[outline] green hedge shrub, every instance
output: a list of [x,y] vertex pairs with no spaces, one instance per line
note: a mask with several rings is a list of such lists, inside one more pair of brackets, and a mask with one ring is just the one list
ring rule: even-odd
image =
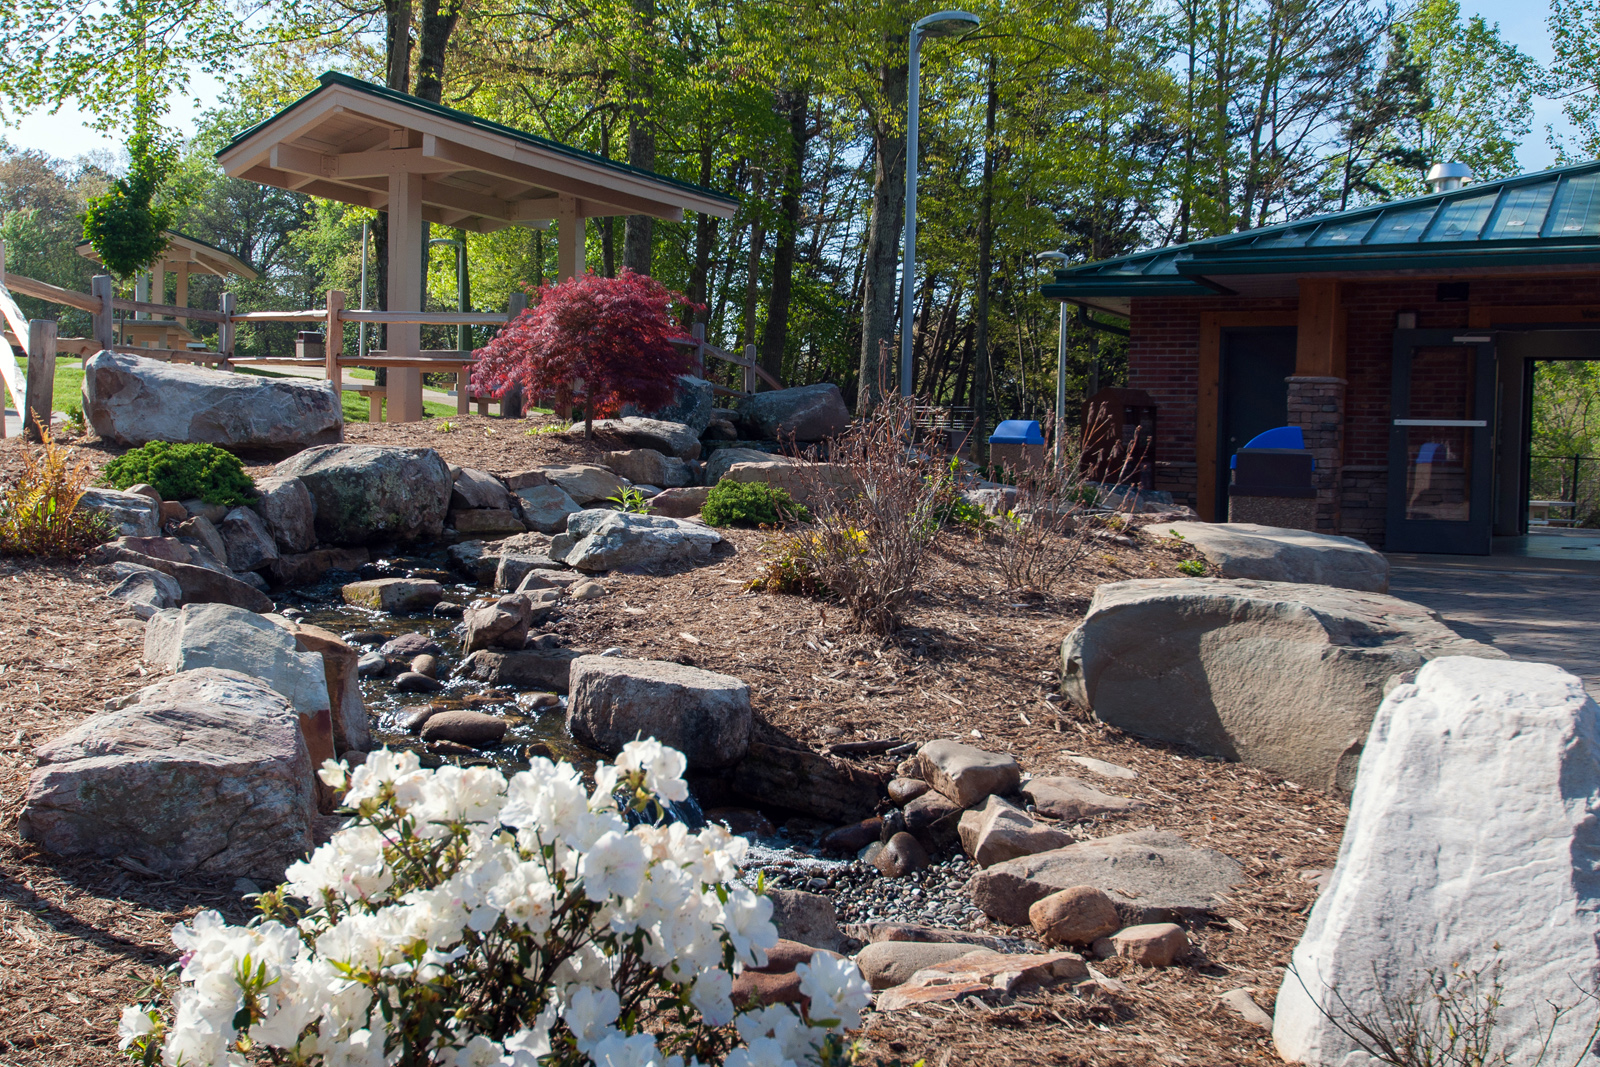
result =
[[164,500],[202,499],[205,503],[232,507],[249,503],[257,494],[239,458],[212,444],[176,444],[164,442],[151,442],[111,461],[104,469],[104,484],[117,489],[124,489],[143,482],[154,487]]
[[774,525],[793,520],[808,521],[810,517],[808,510],[794,501],[787,490],[764,483],[741,483],[724,478],[711,489],[701,512],[702,519],[713,527]]

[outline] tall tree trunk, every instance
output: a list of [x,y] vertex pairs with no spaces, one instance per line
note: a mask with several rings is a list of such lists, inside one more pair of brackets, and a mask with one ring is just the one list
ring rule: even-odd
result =
[[[653,170],[656,165],[655,119],[648,105],[651,92],[652,72],[648,61],[636,55],[631,64],[628,136],[628,164],[644,170]],[[623,266],[640,274],[650,274],[652,267],[653,218],[642,215],[629,215],[626,220],[624,238]],[[655,0],[633,0],[634,11],[639,21],[641,36],[646,36],[653,27],[656,15]]]
[[991,57],[988,64],[985,115],[985,132],[978,227],[978,258],[975,308],[973,390],[973,450],[978,462],[986,462],[988,454],[986,424],[989,383],[989,314],[993,237],[993,197],[996,117],[998,105],[998,89],[995,60]]
[[418,74],[416,92],[418,98],[435,103],[441,103],[448,43],[460,16],[461,0],[449,0],[441,9],[440,0],[424,0],[418,40]]
[[866,414],[882,399],[879,342],[893,341],[897,308],[897,268],[900,231],[905,203],[906,169],[905,129],[901,120],[907,102],[908,64],[895,59],[879,68],[882,108],[872,119],[874,178],[871,217],[869,221],[863,269],[862,327],[857,412]]
[[763,219],[759,211],[764,189],[763,175],[759,171],[754,175],[752,200],[757,207],[752,216],[750,241],[747,251],[745,296],[743,306],[740,345],[755,343],[756,321],[762,263],[766,236]]
[[[409,92],[410,83],[411,29],[412,9],[410,0],[384,0],[385,24],[385,87],[402,92]],[[375,309],[387,311],[388,279],[388,239],[389,217],[386,210],[378,213],[372,229],[373,274],[375,286]],[[387,348],[386,326],[378,325],[375,339],[376,347]],[[380,367],[375,370],[375,384],[386,385],[386,368]]]
[[[598,219],[597,224],[600,232],[602,251],[602,267],[604,276],[613,279],[616,275],[615,246],[615,217],[608,215]],[[605,158],[610,159],[610,139],[611,125],[609,119],[602,120],[600,154]]]
[[783,177],[778,238],[774,252],[772,281],[768,314],[762,341],[761,364],[772,376],[781,380],[783,358],[787,347],[789,314],[792,300],[794,266],[800,233],[801,198],[809,129],[809,93],[807,85],[783,90],[778,93],[778,105],[787,110],[789,125],[789,153]]
[[[696,217],[694,257],[689,279],[688,302],[700,308],[686,307],[683,312],[683,324],[686,329],[695,321],[707,323],[710,315],[708,287],[712,257],[715,245],[718,220],[715,216],[700,212]],[[712,173],[713,147],[709,141],[701,145],[699,178],[702,187],[710,187]]]

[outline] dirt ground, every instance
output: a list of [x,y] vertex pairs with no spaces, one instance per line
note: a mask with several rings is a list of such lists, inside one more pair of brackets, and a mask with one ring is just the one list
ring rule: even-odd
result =
[[[706,566],[672,575],[616,574],[605,578],[610,596],[564,608],[560,630],[579,642],[731,673],[749,681],[757,713],[770,727],[818,747],[850,740],[955,738],[1012,755],[1033,775],[1084,773],[1068,756],[1092,756],[1137,770],[1137,781],[1094,784],[1148,801],[1144,811],[1072,828],[1082,838],[1159,827],[1236,858],[1249,876],[1211,924],[1190,934],[1197,948],[1185,964],[1158,971],[1111,959],[1095,966],[1125,984],[1122,992],[1083,999],[1068,991],[1039,993],[1002,1007],[974,1002],[871,1017],[861,1036],[873,1057],[931,1066],[1277,1063],[1268,1036],[1217,1003],[1221,994],[1245,986],[1267,1011],[1316,893],[1301,872],[1332,866],[1347,810],[1335,800],[1256,771],[1120,734],[1056,699],[1060,641],[1081,617],[1097,583],[1172,574],[1178,553],[1158,538],[1096,548],[1068,580],[1044,597],[1005,594],[980,539],[952,533],[931,553],[907,629],[890,643],[844,634],[840,610],[805,599],[744,591],[761,562],[762,533],[736,530],[725,553]],[[142,683],[142,623],[104,596],[108,575],[87,566],[0,560],[0,1067],[113,1063],[117,1013],[171,957],[169,927],[207,907],[245,918],[231,884],[163,880],[116,862],[62,862],[19,841],[16,828],[36,747]],[[444,434],[432,426],[351,425],[349,441],[437,448],[451,462],[507,473],[546,463],[596,458],[602,450],[561,434],[522,434],[527,426],[469,415]],[[16,466],[17,441],[0,442],[0,481]],[[82,453],[97,467],[116,453],[89,442]]]

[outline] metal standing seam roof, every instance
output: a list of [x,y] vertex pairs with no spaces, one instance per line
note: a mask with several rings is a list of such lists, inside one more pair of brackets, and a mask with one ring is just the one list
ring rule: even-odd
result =
[[1277,274],[1325,271],[1380,271],[1600,263],[1600,160],[1393,202],[1265,227],[1058,270],[1041,291],[1046,298],[1123,297],[1142,295],[1206,295],[1222,290],[1207,275]]

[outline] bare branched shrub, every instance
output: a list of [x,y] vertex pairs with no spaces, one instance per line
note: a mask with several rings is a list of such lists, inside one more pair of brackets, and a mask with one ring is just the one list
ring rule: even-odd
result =
[[940,516],[953,491],[944,459],[917,446],[914,401],[890,394],[875,411],[828,444],[827,463],[801,469],[813,523],[786,546],[796,567],[846,607],[853,627],[860,632],[888,636],[901,626],[904,608],[914,594],[929,545],[940,532]]
[[74,556],[110,538],[112,532],[103,517],[79,507],[81,498],[92,483],[95,475],[87,460],[72,464],[70,450],[57,444],[46,429],[41,447],[23,452],[23,469],[15,483],[0,490],[0,555],[58,558]]

